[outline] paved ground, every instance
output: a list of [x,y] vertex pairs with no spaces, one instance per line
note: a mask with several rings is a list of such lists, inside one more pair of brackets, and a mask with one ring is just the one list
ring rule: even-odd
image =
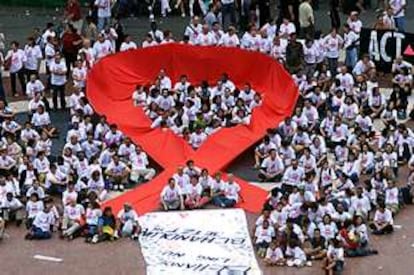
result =
[[[0,274],[11,274],[15,275],[26,274],[72,274],[145,274],[145,265],[138,244],[128,240],[123,240],[112,243],[99,244],[95,246],[84,244],[82,240],[76,240],[70,243],[56,239],[42,242],[30,242],[22,240],[26,231],[22,229],[8,228],[9,237],[0,243]],[[414,254],[414,225],[412,221],[414,217],[414,208],[410,206],[399,214],[396,220],[396,224],[403,226],[392,235],[383,237],[372,237],[372,245],[380,251],[379,255],[366,258],[347,260],[344,274],[361,274],[408,275],[413,274],[414,265],[412,261]],[[8,41],[16,39],[23,42],[34,26],[42,27],[46,21],[53,21],[54,17],[58,18],[60,13],[52,10],[38,9],[29,10],[30,15],[26,15],[26,9],[5,7],[0,5],[0,32],[5,32]],[[227,169],[248,180],[255,180],[255,171],[251,169],[252,163],[251,150],[240,157]],[[126,32],[130,33],[138,40],[144,35],[149,26],[147,18],[132,18],[124,21]],[[311,268],[305,268],[300,270],[284,268],[265,268],[260,260],[259,262],[266,274],[322,274],[318,262]],[[160,22],[161,28],[167,27],[177,34],[181,34],[184,26],[188,19],[173,17]],[[317,14],[318,28],[325,30],[329,27],[329,19],[326,15],[326,1],[322,1],[322,8]],[[52,115],[52,120],[64,130],[67,126],[67,114],[60,112]],[[63,263],[41,262],[32,258],[37,254],[63,258]],[[62,138],[55,142],[53,151],[58,154],[63,143]],[[408,16],[407,27],[414,32],[414,19]],[[374,18],[373,12],[368,12],[366,23],[371,24]],[[257,216],[247,213],[249,223],[251,226]],[[414,5],[411,5],[407,14],[414,14]],[[22,122],[25,118],[23,114],[18,117]],[[405,179],[407,175],[402,175],[401,180]]]

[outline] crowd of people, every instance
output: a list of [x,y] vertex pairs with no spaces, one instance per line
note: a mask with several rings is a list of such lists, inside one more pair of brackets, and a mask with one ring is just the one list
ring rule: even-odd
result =
[[[413,86],[412,65],[399,56],[395,59],[392,70],[391,95],[386,98],[380,89],[380,75],[369,55],[358,55],[359,37],[363,24],[357,11],[350,12],[346,23],[342,27],[331,9],[332,31],[325,34],[315,30],[315,20],[311,1],[305,0],[295,9],[281,7],[280,20],[260,20],[246,24],[246,30],[240,37],[233,13],[234,1],[214,1],[199,13],[203,18],[193,14],[180,42],[201,46],[237,47],[270,55],[290,72],[301,93],[293,114],[267,133],[254,152],[254,165],[259,180],[274,185],[253,228],[253,240],[258,254],[269,265],[305,266],[323,258],[325,270],[339,274],[344,266],[344,257],[366,256],[378,253],[370,244],[370,234],[389,234],[393,232],[393,220],[403,205],[411,202],[414,192],[414,132],[403,122],[411,116],[408,101]],[[140,231],[137,212],[127,203],[118,214],[108,207],[101,209],[100,204],[109,198],[112,190],[118,191],[150,180],[157,174],[143,149],[121,133],[114,124],[108,124],[105,117],[95,114],[85,95],[87,73],[99,59],[117,52],[175,42],[172,32],[168,30],[160,31],[154,19],[142,44],[134,42],[131,36],[124,33],[120,19],[111,20],[110,0],[98,0],[94,2],[95,11],[82,20],[77,0],[70,0],[65,11],[66,28],[62,31],[49,22],[43,32],[36,28],[23,47],[14,40],[4,55],[0,51],[0,61],[10,73],[10,86],[12,95],[27,97],[28,119],[20,125],[6,101],[6,94],[0,84],[0,116],[2,140],[0,146],[0,239],[7,223],[25,224],[28,230],[26,239],[48,239],[58,229],[62,238],[71,239],[82,235],[87,242],[95,243],[124,236],[137,237]],[[152,122],[151,128],[168,127],[186,139],[193,148],[198,149],[209,135],[221,128],[249,123],[252,110],[263,102],[259,92],[247,82],[238,88],[225,72],[217,82],[194,83],[185,75],[175,80],[170,79],[167,72],[162,68],[151,87],[138,86],[132,95],[132,104],[143,109]],[[161,207],[166,211],[201,208],[210,203],[218,207],[234,207],[241,199],[240,188],[231,174],[224,177],[219,173],[213,174],[189,160],[168,181],[160,196]],[[406,2],[392,0],[380,18],[384,28],[403,30]],[[51,118],[51,113],[60,107],[70,111],[69,131],[62,134]],[[64,136],[65,143],[59,156],[52,153],[53,140]],[[161,1],[163,16],[169,12],[168,1]],[[408,179],[401,177],[400,170],[409,168]],[[184,2],[180,0],[176,5],[185,16]],[[39,73],[41,64],[45,64],[46,79]],[[52,104],[46,99],[49,89],[52,94]],[[64,97],[70,91],[69,99]]]
[[210,87],[208,81],[203,81],[199,86],[195,86],[190,83],[186,75],[182,75],[177,83],[172,86],[171,80],[166,73],[165,70],[161,70],[153,85],[149,87],[138,86],[132,97],[134,105],[138,107],[144,108],[146,114],[152,121],[151,128],[159,127],[163,128],[167,127],[173,130],[173,132],[182,137],[195,149],[199,148],[209,135],[213,134],[222,127],[230,127],[240,124],[249,125],[251,114],[254,108],[262,104],[261,96],[252,89],[250,84],[246,83],[242,89],[238,90],[225,72],[215,86]]

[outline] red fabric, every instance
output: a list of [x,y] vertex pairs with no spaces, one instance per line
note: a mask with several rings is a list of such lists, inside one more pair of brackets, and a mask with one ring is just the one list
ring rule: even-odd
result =
[[414,51],[412,47],[410,46],[412,45],[408,45],[404,52],[404,55],[409,56],[414,56]]
[[[166,170],[150,182],[126,193],[107,203],[117,211],[127,201],[133,204],[138,212],[143,213],[153,210],[159,206],[159,195],[167,180],[175,171],[176,167],[189,159],[193,159],[198,167],[207,168],[211,174],[223,169],[234,159],[264,136],[268,128],[275,127],[287,116],[291,114],[298,96],[298,92],[293,80],[279,64],[269,57],[256,52],[250,52],[235,48],[201,47],[177,44],[164,45],[120,53],[101,60],[89,73],[87,84],[87,95],[92,105],[98,113],[106,115],[109,122],[117,124],[120,129],[136,143],[142,145],[146,152]],[[225,128],[209,137],[196,152],[183,139],[177,136],[170,130],[150,129],[151,122],[141,108],[134,107],[131,97],[136,85],[145,85],[153,82],[158,73],[163,67],[174,84],[181,74],[187,74],[191,83],[199,83],[203,80],[207,80],[213,85],[225,71],[238,87],[249,81],[254,90],[262,94],[263,105],[254,110],[250,125]],[[253,186],[238,178],[237,182],[241,185],[243,201],[238,205],[251,212],[259,212],[265,200],[267,193],[263,190]]]

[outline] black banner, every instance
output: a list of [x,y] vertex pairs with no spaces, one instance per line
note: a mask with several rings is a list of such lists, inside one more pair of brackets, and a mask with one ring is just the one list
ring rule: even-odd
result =
[[398,56],[402,55],[409,45],[414,45],[414,34],[408,33],[403,33],[395,31],[389,30],[379,30],[363,28],[361,32],[360,41],[360,55],[365,54],[369,54],[371,58],[376,64],[378,71],[386,72],[390,72],[392,67],[393,60]]

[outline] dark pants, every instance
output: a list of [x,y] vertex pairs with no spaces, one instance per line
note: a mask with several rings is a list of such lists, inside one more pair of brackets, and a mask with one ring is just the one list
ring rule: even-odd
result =
[[35,75],[38,76],[38,72],[37,70],[33,70],[25,69],[26,78],[27,80],[25,81],[29,82],[30,80],[31,75]]
[[51,233],[48,231],[43,231],[39,228],[35,226],[33,226],[32,229],[32,238],[35,239],[50,239],[51,237]]
[[0,100],[6,101],[5,100],[6,98],[4,89],[3,84],[3,82],[2,73],[0,69]]
[[376,235],[380,235],[389,234],[393,232],[393,227],[392,225],[388,225],[386,226],[382,229],[377,229],[375,225],[371,224],[373,225],[370,226],[373,230],[372,234]]
[[22,92],[24,95],[25,93],[26,88],[25,77],[25,72],[23,68],[18,71],[19,72],[11,73],[10,74],[12,94],[17,94],[16,83],[17,78],[18,78],[21,86]]
[[234,3],[230,3],[232,4],[226,4],[222,5],[222,13],[223,29],[227,31],[229,25],[234,25],[236,20],[235,19],[235,10]]
[[331,73],[332,77],[334,77],[337,73],[338,62],[338,58],[327,58],[328,60],[328,68]]
[[66,108],[65,95],[65,85],[52,85],[53,99],[53,107],[56,111],[58,108],[58,95],[60,98],[60,103],[61,109],[65,109]]
[[311,25],[307,27],[301,27],[300,34],[301,38],[306,39],[313,39],[314,37],[314,27],[315,26]]
[[77,59],[77,53],[64,53],[64,56],[67,69],[67,77],[69,77],[71,72],[71,69],[74,65]]

